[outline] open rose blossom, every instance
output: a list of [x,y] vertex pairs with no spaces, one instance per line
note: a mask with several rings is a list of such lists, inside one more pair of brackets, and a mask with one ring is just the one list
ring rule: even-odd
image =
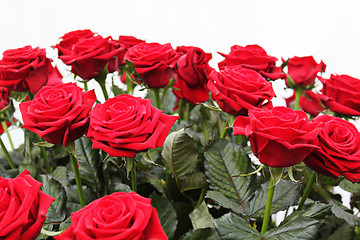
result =
[[71,54],[73,45],[79,41],[79,40],[93,37],[94,35],[95,37],[95,33],[88,29],[84,29],[86,30],[78,30],[67,33],[61,37],[61,39],[60,43],[52,47],[58,49],[58,56]]
[[130,48],[125,55],[125,59],[131,61],[134,65],[136,71],[142,78],[149,88],[161,88],[166,87],[169,83],[170,78],[173,76],[177,60],[180,54],[175,51],[172,47],[170,43],[164,45],[157,43],[140,43]]
[[58,240],[82,240],[89,239],[124,240],[166,240],[168,239],[160,223],[157,211],[151,204],[151,199],[143,197],[133,192],[128,193],[122,192],[115,192],[92,202],[88,205],[78,211],[71,214],[71,225],[61,234],[54,238]]
[[167,135],[174,123],[179,118],[176,116],[172,116],[161,113],[162,111],[152,106],[150,99],[144,99],[125,94],[106,100],[103,104],[96,104],[90,115],[90,124],[87,136],[92,140],[94,149],[101,149],[114,157],[135,157],[136,153],[146,151],[151,148],[161,147],[163,144]]
[[301,111],[295,111],[289,108],[283,107],[275,107],[268,111],[257,109],[249,110],[249,117],[238,116],[233,125],[234,135],[244,135],[249,139],[253,153],[258,157],[260,162],[271,167],[287,167],[295,165],[303,160],[312,152],[318,148],[318,141],[317,137],[323,125],[315,122],[309,122],[308,118],[305,112]]
[[[104,38],[98,34],[94,36],[88,36],[81,38],[76,41],[72,42],[67,45],[65,45],[69,47],[66,52],[63,48],[60,48],[61,54],[63,54],[58,57],[67,65],[71,65],[71,72],[79,76],[84,80],[89,80],[101,76],[105,69],[109,73],[116,71],[122,60],[125,53],[124,49],[121,46],[117,41],[113,41],[111,37]],[[54,47],[58,48],[61,46],[61,42]]]
[[[312,56],[300,57],[295,56],[295,57],[289,59],[288,64],[286,65],[288,70],[288,74],[291,78],[294,84],[298,86],[305,86],[309,85],[314,84],[315,80],[316,77],[319,72],[324,72],[326,67],[326,65],[321,61],[318,65]],[[289,87],[291,85],[288,81],[287,77],[286,79],[286,83]]]
[[177,52],[182,53],[177,62],[176,81],[173,92],[178,98],[187,100],[192,103],[197,104],[207,101],[209,98],[209,91],[207,87],[208,75],[212,70],[208,63],[212,56],[210,53],[205,53],[202,49],[195,47],[191,47],[181,46],[176,49]]
[[74,83],[67,83],[54,86],[45,86],[37,93],[32,101],[24,102],[20,104],[20,108],[24,124],[22,127],[27,129],[37,134],[46,141],[53,144],[66,146],[69,143],[74,141],[83,135],[87,129],[89,122],[89,113],[96,100],[96,96],[93,90],[85,92]]
[[231,47],[231,52],[228,54],[218,53],[226,58],[218,64],[220,70],[225,68],[225,66],[229,67],[234,66],[239,66],[257,71],[258,72],[265,77],[274,80],[281,78],[285,78],[285,74],[281,72],[281,67],[276,67],[275,64],[278,59],[272,56],[269,56],[263,48],[257,45],[248,45],[244,47],[236,45]]
[[351,116],[360,116],[360,79],[355,78],[347,75],[334,75],[332,74],[329,79],[318,77],[323,84],[322,94],[320,97],[323,103],[332,111],[339,114]]
[[223,111],[236,116],[241,115],[247,115],[248,109],[259,108],[262,106],[265,101],[270,101],[275,95],[273,88],[271,83],[267,82],[265,78],[255,71],[240,67],[230,68],[226,67],[222,70],[220,72],[212,71],[209,76],[209,80],[207,85],[212,95],[212,99],[216,101],[219,106]]
[[320,150],[319,148],[307,157],[304,162],[308,166],[319,173],[336,178],[342,175],[349,180],[353,182],[360,182],[360,134],[356,127],[352,123],[337,117],[326,115],[322,115],[315,118],[312,122],[317,122],[324,123],[324,126],[318,137]]
[[42,87],[47,83],[49,74],[52,70],[51,59],[47,58],[46,55],[45,49],[35,48],[30,47],[32,46],[25,46],[25,47],[16,49],[12,49],[8,50],[3,53],[3,57],[0,61],[0,86],[9,88],[12,91],[19,91],[21,92],[30,90],[30,92],[34,94]]
[[42,226],[46,219],[46,215],[49,207],[54,200],[54,198],[46,194],[39,189],[43,185],[30,176],[30,172],[28,170],[24,170],[20,175],[13,179],[9,179],[0,177],[0,239],[34,240],[40,233]]

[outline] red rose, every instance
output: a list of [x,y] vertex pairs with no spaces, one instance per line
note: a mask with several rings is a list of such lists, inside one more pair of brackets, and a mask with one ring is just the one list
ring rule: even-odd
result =
[[305,164],[314,170],[322,174],[336,178],[341,175],[353,182],[360,182],[360,134],[356,127],[351,123],[340,118],[327,115],[322,115],[315,118],[312,122],[319,122],[324,124],[324,126],[318,137],[320,149],[317,150],[310,155],[304,160]]
[[132,36],[119,36],[118,42],[126,49],[130,49],[129,48],[141,43],[145,42],[144,40],[138,39]]
[[180,90],[173,90],[173,92],[178,98],[187,100],[192,103],[197,104],[207,101],[209,98],[209,91],[207,87],[207,83],[208,79],[207,76],[212,70],[208,63],[208,61],[212,58],[212,54],[206,53],[201,49],[196,47],[191,47],[181,46],[176,49],[176,51],[182,54],[177,61],[176,83],[173,87]]
[[90,115],[90,124],[87,136],[92,140],[94,149],[102,149],[110,155],[114,157],[135,157],[136,153],[146,151],[150,148],[162,147],[167,135],[174,123],[179,118],[176,116],[170,116],[162,113],[162,111],[152,106],[150,99],[144,99],[126,94],[122,94],[110,99],[101,104],[96,104]]
[[220,73],[215,71],[215,70],[211,72],[207,86],[211,93],[212,97],[223,111],[236,116],[239,115],[247,115],[248,109],[260,108],[265,101],[270,101],[275,95],[271,83],[267,82],[260,74],[252,70],[240,67],[229,68],[225,67]]
[[225,68],[225,66],[229,67],[234,66],[239,66],[257,71],[258,72],[265,77],[270,79],[275,80],[279,78],[283,78],[286,76],[281,71],[281,67],[276,67],[275,63],[278,59],[275,57],[267,55],[266,51],[261,47],[257,45],[248,45],[244,47],[236,45],[231,47],[231,52],[227,55],[222,53],[218,53],[226,58],[218,64],[220,70]]
[[234,135],[245,135],[250,141],[253,153],[258,157],[260,162],[271,167],[287,167],[295,165],[304,160],[313,150],[318,148],[318,142],[317,137],[321,129],[322,124],[310,122],[305,112],[301,111],[295,111],[289,108],[283,107],[275,107],[268,111],[257,109],[249,110],[249,117],[238,116],[233,125]]
[[323,103],[333,112],[345,115],[354,116],[360,116],[360,79],[354,78],[347,75],[334,75],[332,74],[329,79],[318,77],[323,84],[322,94],[320,97]]
[[53,86],[45,86],[37,93],[32,101],[24,102],[19,105],[24,123],[23,127],[37,134],[46,141],[53,144],[66,146],[69,143],[74,141],[83,135],[87,129],[89,121],[89,113],[96,99],[94,91],[83,92],[75,83],[69,83]]
[[47,195],[40,190],[42,184],[31,177],[29,170],[25,170],[14,179],[8,179],[0,177],[0,239],[6,239],[13,240],[11,239],[24,240],[35,240],[40,233],[42,226],[46,219],[46,215],[49,207],[54,200],[52,197]]
[[8,89],[4,87],[0,87],[0,112],[8,107],[10,103],[9,94],[10,93]]
[[3,57],[0,61],[0,86],[9,88],[12,91],[26,91],[30,90],[31,93],[35,93],[43,86],[47,84],[49,72],[52,70],[51,59],[47,58],[46,55],[45,49],[35,48],[30,47],[32,46],[27,46],[22,48],[8,50],[3,53]]
[[[301,109],[312,116],[313,117],[315,117],[321,112],[325,109],[321,102],[320,98],[318,94],[310,90],[306,91],[304,91],[304,93],[300,98],[299,104]],[[290,107],[291,105],[295,100],[295,91],[292,96],[288,98],[285,99],[287,107]]]
[[[295,56],[289,60],[287,65],[288,73],[295,85],[301,86],[305,86],[309,85],[314,84],[315,80],[316,77],[319,72],[324,72],[326,67],[326,65],[321,61],[318,65],[312,56],[300,57]],[[289,86],[293,84],[288,82],[288,78],[286,78],[286,84]],[[285,62],[284,59],[283,62]]]
[[116,71],[122,60],[125,52],[118,42],[112,40],[111,37],[104,38],[98,35],[96,36],[80,39],[71,46],[71,51],[63,52],[65,54],[58,57],[64,62],[64,63],[71,66],[71,72],[81,77],[82,79],[87,80],[101,76],[106,67],[106,71],[110,73]]
[[161,88],[167,86],[171,77],[173,76],[176,63],[179,54],[173,49],[169,43],[162,45],[158,43],[142,43],[134,46],[129,49],[125,55],[125,59],[131,61],[134,65],[136,72],[142,77],[143,81],[147,84],[149,88]]
[[52,47],[58,49],[58,56],[67,55],[71,55],[73,45],[79,41],[79,40],[93,37],[96,34],[91,31],[92,30],[87,29],[83,30],[80,30],[72,31],[68,33],[61,37],[62,41],[61,39],[60,43]]
[[96,239],[119,240],[167,240],[168,238],[163,230],[159,220],[157,210],[151,204],[151,199],[143,197],[134,192],[127,193],[123,192],[115,192],[92,202],[78,211],[71,214],[71,226],[61,234],[55,237],[55,239],[62,240],[73,240]]

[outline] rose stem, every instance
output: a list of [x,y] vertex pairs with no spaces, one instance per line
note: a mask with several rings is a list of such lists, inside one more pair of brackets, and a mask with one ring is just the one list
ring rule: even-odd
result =
[[303,93],[303,89],[295,89],[295,101],[294,110],[300,110],[300,97],[301,97]]
[[12,151],[13,151],[15,150],[13,144],[10,134],[8,130],[8,128],[5,120],[4,122],[3,120],[2,124],[3,128],[7,135]]
[[275,188],[275,186],[273,186],[273,179],[274,178],[270,177],[269,189],[268,190],[267,198],[265,212],[264,216],[263,221],[261,232],[261,237],[263,237],[268,228],[270,218],[271,214],[271,208],[273,196]]
[[186,101],[186,106],[185,104],[186,108],[184,112],[184,119],[185,121],[189,121],[190,119],[189,120],[190,110],[190,102]]
[[[48,173],[50,174],[52,172],[51,169],[48,159],[47,153],[45,147],[41,146],[40,145],[41,154],[44,161],[45,166]],[[38,141],[41,142],[42,140],[37,134]]]
[[178,110],[178,114],[181,120],[182,118],[183,120],[183,113],[182,115],[184,100],[182,99],[179,100]]
[[102,90],[105,100],[105,101],[108,100],[109,96],[108,98],[108,94],[106,88],[105,81],[97,81],[99,84]]
[[136,165],[134,160],[134,163],[132,171],[131,169],[132,183],[132,190],[135,192],[137,192],[137,186],[136,171]]
[[224,126],[223,127],[220,137],[221,139],[225,138],[227,130],[227,126],[229,121],[229,115]]
[[84,198],[83,194],[82,187],[81,179],[79,170],[78,163],[77,159],[73,156],[73,154],[69,152],[70,158],[70,160],[72,164],[74,171],[78,192],[80,204],[83,208],[85,205]]
[[306,187],[304,192],[299,203],[299,205],[297,209],[298,210],[302,210],[303,207],[306,200],[310,193],[316,178],[316,173],[317,172],[313,171],[309,180]]
[[160,94],[160,89],[158,88],[154,88],[152,89],[153,91],[155,96],[155,100],[156,106],[158,109],[161,109]]
[[84,91],[88,91],[88,86],[87,82],[82,83],[84,84]]
[[16,167],[13,161],[6,148],[1,138],[0,139],[0,145],[3,152],[5,156],[8,161],[9,164],[12,169],[16,169]]

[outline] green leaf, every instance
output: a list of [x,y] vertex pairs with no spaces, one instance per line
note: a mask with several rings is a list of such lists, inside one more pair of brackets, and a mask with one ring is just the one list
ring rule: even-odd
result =
[[360,225],[360,218],[346,211],[347,209],[339,203],[334,200],[330,200],[329,203],[331,206],[331,210],[334,215],[338,218],[345,220],[351,227],[358,226]]
[[18,169],[19,167],[19,171],[20,173],[22,172],[26,169],[30,171],[30,175],[34,178],[36,177],[37,173],[37,169],[34,165],[28,164],[19,164]]
[[196,169],[197,164],[198,160],[198,156],[196,143],[185,133],[184,129],[171,133],[166,139],[163,146],[162,155],[168,167],[170,168],[176,179],[182,178]]
[[48,175],[40,175],[41,180],[42,184],[43,182],[42,191],[48,195],[52,196],[55,200],[50,206],[47,213],[47,217],[46,221],[48,222],[55,223],[59,223],[66,219],[66,205],[67,199],[65,190],[61,183],[53,178],[52,176]]
[[[300,195],[300,184],[298,184],[288,180],[281,180],[275,187],[272,204],[271,213],[275,213],[281,210],[287,209],[288,207],[296,204],[299,199]],[[269,184],[268,182],[260,185],[262,186],[256,191],[255,195],[250,203],[249,210],[248,212],[249,216],[261,216],[264,210],[266,205],[267,195]]]
[[99,151],[97,149],[93,149],[91,140],[86,137],[82,137],[75,141],[75,145],[76,157],[79,163],[79,169],[81,178],[83,183],[89,186],[98,193],[101,186],[98,170],[100,162],[98,160],[98,155]]
[[178,223],[175,209],[174,208],[170,202],[165,198],[154,193],[150,196],[152,200],[151,205],[156,209],[157,209],[160,221],[165,233],[168,237],[171,240],[174,235],[175,231],[177,227],[177,223]]
[[46,142],[47,141],[42,141],[44,142],[38,142],[33,144],[40,147],[47,147],[47,148],[55,146],[54,145],[54,144]]
[[179,240],[220,240],[220,238],[215,229],[211,229],[210,228],[206,229],[199,229],[189,232],[184,236]]
[[328,237],[328,240],[340,240],[338,239],[345,240],[353,240],[354,238],[354,229],[350,227],[347,223],[345,223],[337,229],[336,230],[335,232]]
[[241,205],[234,201],[229,198],[226,197],[223,193],[215,191],[207,191],[207,193],[206,197],[207,197],[215,201],[216,203],[225,208],[227,208],[238,214],[246,214],[241,206]]
[[162,154],[162,156],[166,163],[166,165],[171,171],[174,176],[177,183],[182,191],[193,189],[202,188],[206,186],[207,184],[205,176],[199,171],[197,169],[198,161],[198,148],[194,140],[189,136],[187,134],[183,128],[181,130],[173,132],[167,137],[164,143]]
[[340,182],[339,187],[343,188],[342,189],[352,193],[355,193],[360,192],[360,183],[353,183],[346,179],[345,179]]
[[320,225],[319,221],[301,217],[299,217],[294,221],[290,221],[280,227],[274,228],[270,230],[265,233],[264,238],[266,240],[307,240],[315,239],[318,229]]
[[205,202],[203,201],[198,207],[194,209],[194,211],[189,214],[190,219],[192,223],[194,229],[207,228],[213,228],[214,226],[211,220],[213,220],[213,218],[209,211]]
[[63,166],[57,166],[55,170],[52,172],[52,176],[58,181],[65,187],[68,186],[69,182],[68,174],[67,173],[67,168]]
[[231,200],[236,202],[238,206],[242,206],[242,210],[246,213],[245,205],[251,200],[254,195],[254,192],[256,188],[256,176],[254,175],[243,177],[234,177],[236,176],[250,172],[254,170],[251,165],[251,162],[246,153],[239,146],[222,139],[219,139],[216,143],[209,148],[204,154],[206,160],[205,163],[206,174],[210,183],[210,188],[215,191],[219,192]]
[[242,218],[232,213],[227,213],[229,214],[226,214],[220,218],[213,221],[214,224],[222,240],[233,240],[237,239],[248,240],[258,240],[262,239],[260,233],[256,230],[250,227],[246,221]]

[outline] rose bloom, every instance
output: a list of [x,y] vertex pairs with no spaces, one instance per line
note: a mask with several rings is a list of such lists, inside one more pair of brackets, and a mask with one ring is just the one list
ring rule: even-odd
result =
[[351,116],[360,116],[360,79],[354,78],[350,76],[346,75],[334,75],[332,74],[329,79],[318,77],[323,84],[322,94],[320,97],[323,103],[332,111],[339,114]]
[[287,167],[295,165],[303,160],[312,152],[318,148],[318,141],[317,137],[323,125],[315,122],[309,122],[308,118],[305,112],[301,111],[295,111],[289,108],[283,107],[275,107],[268,111],[257,109],[249,110],[249,117],[238,116],[233,125],[234,135],[245,135],[250,141],[251,147],[254,155],[258,157],[260,162],[271,167]]
[[[315,80],[316,77],[319,72],[324,72],[326,67],[326,65],[321,61],[318,65],[312,56],[300,57],[295,56],[295,57],[289,59],[288,64],[286,65],[288,70],[288,74],[291,78],[294,84],[298,86],[305,86],[309,85],[314,84]],[[287,77],[286,80],[286,84],[291,87],[292,83],[289,83],[289,81]],[[284,60],[283,58],[283,62],[285,62]]]
[[45,86],[37,93],[32,101],[24,102],[20,104],[20,108],[24,124],[22,127],[27,129],[37,134],[46,141],[53,144],[66,146],[69,143],[74,141],[82,136],[86,132],[89,122],[89,113],[96,100],[94,90],[85,92],[74,83],[67,83],[54,86]]
[[84,80],[89,80],[101,76],[105,69],[109,73],[116,71],[122,60],[125,53],[124,50],[118,42],[113,41],[111,37],[104,38],[99,35],[79,39],[75,43],[68,46],[71,48],[66,51],[62,50],[62,55],[58,57],[67,65],[71,65],[71,72],[79,76]]
[[275,80],[280,78],[284,78],[286,76],[281,71],[281,67],[276,67],[275,62],[279,59],[275,58],[277,57],[269,56],[263,48],[257,45],[248,45],[244,47],[236,45],[231,47],[231,50],[229,54],[218,53],[226,58],[218,64],[220,70],[225,68],[225,66],[229,67],[234,66],[239,66],[257,71],[263,76],[272,80]]
[[317,172],[324,175],[336,178],[342,175],[349,180],[353,182],[360,182],[360,134],[356,127],[352,123],[337,117],[326,115],[322,115],[315,118],[312,122],[317,122],[324,123],[324,126],[318,137],[320,150],[318,149],[308,156],[304,161],[305,164]]
[[25,47],[16,49],[12,49],[8,50],[3,53],[3,57],[0,61],[0,86],[9,88],[12,91],[19,91],[21,92],[30,90],[30,92],[34,94],[43,86],[47,84],[49,73],[52,70],[51,59],[47,58],[46,55],[45,49],[35,48],[30,47],[32,46],[25,46]]
[[123,192],[115,192],[92,202],[78,211],[71,214],[71,225],[62,233],[54,238],[58,240],[81,240],[88,239],[125,240],[167,240],[168,238],[163,230],[159,220],[157,210],[151,204],[151,199],[143,197],[134,192],[127,193]]
[[[326,109],[325,108],[321,102],[320,98],[318,94],[310,90],[306,91],[304,91],[304,93],[300,98],[299,104],[301,109],[312,116],[312,117],[316,117],[319,113]],[[285,98],[286,103],[287,107],[290,107],[292,103],[294,103],[296,97],[294,92],[292,96],[288,98]]]
[[[138,44],[145,42],[146,41],[142,40],[136,38],[132,36],[119,36],[118,42],[124,49],[126,51],[130,48]],[[125,84],[127,80],[125,70],[123,73],[120,69],[120,80]],[[125,66],[126,64],[124,57],[123,59],[118,61],[121,63],[119,67]]]
[[208,63],[212,56],[210,53],[205,53],[202,49],[195,47],[191,47],[181,46],[176,49],[177,52],[181,53],[181,55],[177,61],[176,83],[173,87],[180,90],[173,90],[173,92],[178,98],[186,100],[194,104],[198,104],[207,101],[209,98],[209,91],[207,87],[208,75],[212,70]]
[[58,49],[58,56],[67,55],[71,55],[73,45],[79,41],[79,40],[84,39],[90,38],[95,36],[95,33],[88,29],[84,29],[86,30],[80,30],[72,31],[68,33],[61,37],[61,39],[60,43],[52,47]]
[[219,72],[213,71],[211,72],[207,86],[211,93],[212,97],[223,111],[235,116],[242,115],[247,115],[248,109],[258,108],[262,107],[265,101],[270,101],[275,95],[271,83],[267,82],[265,78],[255,71],[240,67],[226,68]]
[[125,55],[125,59],[131,61],[134,65],[136,71],[142,78],[149,88],[161,88],[166,87],[169,83],[170,78],[173,76],[175,67],[179,54],[172,48],[170,43],[164,45],[157,43],[142,43],[134,46],[129,49]]
[[163,144],[167,135],[174,123],[180,117],[163,114],[162,111],[152,106],[150,99],[144,99],[125,94],[106,100],[103,104],[96,104],[90,114],[90,124],[87,136],[92,140],[94,149],[101,149],[114,157],[135,157],[136,153],[146,151],[151,148],[161,147]]
[[62,81],[63,76],[62,75],[59,71],[57,67],[55,66],[51,71],[49,74],[49,76],[48,81],[46,85],[49,86],[53,86],[64,83]]
[[25,170],[14,179],[8,179],[0,177],[0,239],[35,240],[40,233],[42,226],[46,219],[46,215],[49,207],[55,199],[41,191],[40,188],[42,184],[31,177],[29,170]]

